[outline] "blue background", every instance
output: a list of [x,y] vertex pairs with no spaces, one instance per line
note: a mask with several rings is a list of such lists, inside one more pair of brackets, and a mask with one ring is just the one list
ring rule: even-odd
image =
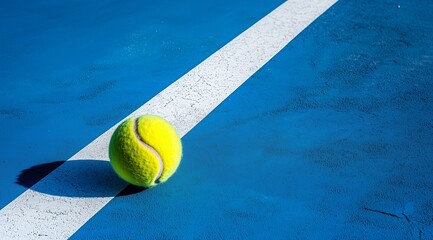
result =
[[[433,47],[432,2],[427,0],[394,2],[341,0],[302,33],[198,125],[183,138],[184,156],[178,172],[166,183],[155,188],[116,197],[76,233],[72,238],[173,239],[403,239],[433,239],[433,100]],[[39,3],[20,1],[0,4],[1,21],[0,90],[0,144],[3,153],[0,157],[0,209],[28,188],[17,180],[22,171],[43,164],[66,160],[91,141],[283,2],[281,1],[190,1],[181,2],[121,1],[58,1]]]

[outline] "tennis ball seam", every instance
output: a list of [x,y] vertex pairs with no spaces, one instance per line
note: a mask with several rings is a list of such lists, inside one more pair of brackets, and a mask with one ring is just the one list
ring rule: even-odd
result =
[[152,152],[158,161],[160,167],[159,171],[155,177],[155,178],[153,182],[157,183],[163,172],[164,168],[164,164],[161,156],[156,149],[151,146],[139,135],[138,130],[138,124],[139,118],[136,118],[134,121],[134,134],[136,138],[141,145],[147,149]]

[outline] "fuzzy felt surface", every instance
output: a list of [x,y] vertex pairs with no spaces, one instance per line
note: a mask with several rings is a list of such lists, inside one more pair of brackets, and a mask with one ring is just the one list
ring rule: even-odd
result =
[[179,137],[173,127],[163,119],[157,116],[150,115],[146,115],[138,118],[131,118],[124,121],[116,130],[111,138],[109,150],[110,161],[114,170],[121,178],[127,182],[137,186],[148,187],[152,187],[167,180],[176,170],[180,163],[182,155],[182,145]]

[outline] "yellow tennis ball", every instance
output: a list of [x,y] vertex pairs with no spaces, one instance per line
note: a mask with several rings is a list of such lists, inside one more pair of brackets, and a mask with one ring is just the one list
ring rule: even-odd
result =
[[114,170],[121,178],[127,182],[137,186],[148,187],[152,187],[165,181],[174,174],[180,163],[182,155],[182,146],[180,138],[173,127],[166,121],[160,117],[152,115],[145,115],[140,117],[130,118],[121,123],[117,128],[113,134],[109,146],[109,155],[111,164]]

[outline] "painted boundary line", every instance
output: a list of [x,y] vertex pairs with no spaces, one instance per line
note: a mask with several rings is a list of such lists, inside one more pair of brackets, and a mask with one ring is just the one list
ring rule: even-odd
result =
[[[185,135],[242,84],[281,50],[303,30],[338,0],[290,0],[284,3],[212,55],[128,116],[135,116],[148,113],[162,116],[174,125],[180,136]],[[54,239],[65,239],[71,236],[128,184],[121,181],[110,171],[101,172],[99,178],[109,183],[91,190],[96,197],[85,197],[89,188],[84,187],[82,181],[75,181],[71,175],[72,171],[85,175],[94,174],[94,170],[90,172],[88,168],[72,162],[76,160],[108,160],[108,143],[116,124],[31,188],[26,191],[6,206],[0,212],[0,239],[33,239],[37,238]],[[45,191],[37,191],[33,189],[42,189]]]

